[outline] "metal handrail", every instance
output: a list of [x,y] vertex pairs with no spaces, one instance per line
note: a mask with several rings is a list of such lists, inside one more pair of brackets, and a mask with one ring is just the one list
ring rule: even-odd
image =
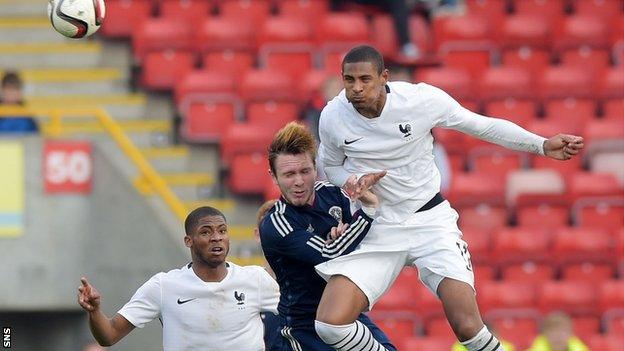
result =
[[69,117],[78,118],[95,118],[110,135],[122,151],[131,161],[136,166],[140,173],[180,221],[184,221],[187,214],[187,210],[182,202],[170,188],[160,174],[156,171],[137,147],[125,133],[121,127],[103,108],[97,107],[73,108],[33,108],[17,106],[0,106],[0,118],[6,117],[27,116],[42,119],[47,116],[50,120],[46,134],[52,137],[57,137],[62,134],[63,124],[63,118]]

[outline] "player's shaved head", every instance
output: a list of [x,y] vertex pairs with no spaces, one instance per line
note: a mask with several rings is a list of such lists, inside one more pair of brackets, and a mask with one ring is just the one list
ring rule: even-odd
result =
[[209,206],[204,206],[195,209],[189,214],[185,220],[184,226],[186,235],[192,235],[194,230],[197,226],[200,219],[209,216],[218,216],[222,217],[225,222],[227,222],[225,215],[217,209]]
[[354,48],[349,51],[345,56],[342,62],[342,69],[344,72],[344,66],[346,63],[350,63],[369,62],[375,66],[377,72],[380,76],[385,68],[383,57],[378,50],[371,46],[366,45],[362,45]]
[[276,173],[275,162],[277,156],[281,154],[294,155],[308,153],[315,164],[317,147],[315,139],[308,129],[302,124],[295,122],[291,122],[277,132],[270,145],[268,151],[268,157],[271,170],[274,174]]

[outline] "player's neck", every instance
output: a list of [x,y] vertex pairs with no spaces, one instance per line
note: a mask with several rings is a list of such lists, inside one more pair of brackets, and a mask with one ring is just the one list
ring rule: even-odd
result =
[[227,266],[226,261],[216,267],[212,267],[208,265],[201,262],[193,262],[192,268],[195,274],[202,280],[206,282],[219,282],[223,280],[227,275]]
[[384,86],[379,98],[375,105],[369,108],[356,109],[358,113],[365,117],[370,119],[379,117],[385,105],[387,97],[387,94]]

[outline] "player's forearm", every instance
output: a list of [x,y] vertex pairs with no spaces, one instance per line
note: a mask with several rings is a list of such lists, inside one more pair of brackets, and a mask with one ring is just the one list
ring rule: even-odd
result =
[[457,115],[452,117],[449,127],[474,136],[486,141],[500,145],[513,150],[529,152],[537,154],[544,155],[544,151],[543,146],[546,138],[540,136],[526,130],[512,122],[504,119],[493,118],[480,115],[463,108],[457,112]]
[[354,215],[353,219],[348,228],[342,235],[331,243],[326,243],[323,247],[322,254],[323,260],[329,260],[349,253],[355,250],[355,249],[367,234],[370,228],[373,219],[367,215],[363,210],[358,210]]
[[98,343],[102,346],[110,346],[116,343],[120,338],[112,323],[112,320],[107,317],[99,308],[95,311],[88,313],[89,319],[89,324],[92,334]]
[[338,166],[329,166],[324,163],[324,170],[328,180],[333,184],[340,187],[344,186],[347,180],[352,174],[346,171],[342,165]]

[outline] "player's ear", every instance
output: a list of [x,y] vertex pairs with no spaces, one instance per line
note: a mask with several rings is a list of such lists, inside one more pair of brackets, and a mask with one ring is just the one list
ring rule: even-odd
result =
[[277,178],[276,180],[276,175],[273,173],[271,169],[269,169],[268,172],[270,175],[272,179],[274,184],[277,185],[278,185]]
[[389,78],[389,73],[388,69],[383,69],[382,73],[381,74],[382,82],[384,85],[388,82]]
[[188,234],[184,236],[184,243],[186,247],[190,248],[192,246],[192,242],[191,238]]

